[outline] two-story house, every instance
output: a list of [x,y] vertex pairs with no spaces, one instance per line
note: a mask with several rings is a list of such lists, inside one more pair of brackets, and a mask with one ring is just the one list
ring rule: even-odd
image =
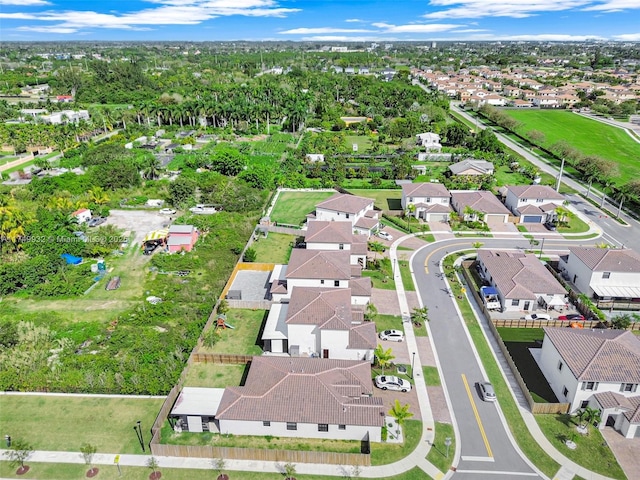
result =
[[440,137],[437,133],[427,132],[426,133],[416,134],[416,141],[417,145],[424,147],[428,151],[441,151],[442,147],[440,143]]
[[612,426],[627,438],[640,437],[640,395],[637,388],[640,383],[640,340],[629,331],[599,329],[589,330],[548,327],[544,329],[545,334],[538,363],[547,381],[559,400],[570,404],[570,412],[589,406],[601,410],[601,428],[607,425]]
[[412,214],[416,218],[420,218],[426,221],[439,221],[444,222],[448,221],[451,212],[450,203],[450,194],[444,185],[437,183],[413,183],[402,185],[402,194],[401,203],[402,207],[405,212],[413,210]]
[[347,221],[351,223],[354,232],[368,235],[369,236],[377,230],[379,226],[378,214],[374,207],[374,203],[372,199],[346,194],[337,193],[329,198],[317,204],[315,213],[309,216],[308,219],[324,221]]
[[510,212],[498,198],[491,191],[451,191],[451,203],[454,210],[466,221],[480,221],[490,225],[509,223]]
[[541,185],[530,185],[528,186],[507,186],[506,191],[505,206],[510,209],[513,214],[519,217],[519,223],[545,223],[555,219],[555,209],[563,204],[565,200],[564,196],[560,194],[550,187]]
[[606,249],[591,247],[569,247],[569,256],[561,256],[559,267],[567,279],[572,282],[576,289],[594,299],[599,307],[609,308],[617,304],[624,303],[626,308],[632,308],[640,310],[640,255],[631,249]]
[[305,237],[306,248],[309,250],[345,250],[350,253],[350,265],[359,265],[364,268],[366,264],[367,250],[367,243],[368,239],[366,235],[358,234],[353,234],[353,230],[351,224],[347,222],[323,221],[308,221]]

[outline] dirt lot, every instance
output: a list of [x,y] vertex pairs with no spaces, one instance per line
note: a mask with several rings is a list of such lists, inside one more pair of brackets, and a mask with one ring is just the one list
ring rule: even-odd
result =
[[149,210],[111,210],[108,218],[106,224],[113,225],[126,231],[130,231],[135,234],[133,243],[141,244],[146,234],[152,231],[168,227],[171,222],[171,218],[176,216],[160,215],[157,211]]

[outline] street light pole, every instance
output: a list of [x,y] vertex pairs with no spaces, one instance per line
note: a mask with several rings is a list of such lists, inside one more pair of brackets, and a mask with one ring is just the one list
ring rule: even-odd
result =
[[544,246],[545,236],[544,238],[543,236],[542,241],[539,253],[539,259],[541,259],[542,254]]
[[411,374],[411,378],[414,379],[414,372],[415,358],[416,352],[413,352],[412,357]]
[[141,445],[143,450],[144,453],[145,451],[144,440],[142,431],[141,426],[141,422],[139,419],[137,422],[138,431],[139,431]]

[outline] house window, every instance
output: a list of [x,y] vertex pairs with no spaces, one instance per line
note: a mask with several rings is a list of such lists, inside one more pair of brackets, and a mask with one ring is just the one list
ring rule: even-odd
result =
[[563,387],[563,396],[566,398],[568,394],[568,389],[565,387]]
[[536,198],[536,203],[542,203],[543,201],[543,199],[539,199],[541,198],[537,199]]
[[293,422],[287,422],[286,427],[287,431],[288,430],[294,431],[297,430],[297,423]]
[[318,431],[321,432],[328,432],[328,424],[318,424]]
[[558,367],[557,367],[559,371],[562,371],[563,365],[562,361],[559,361],[558,363]]
[[324,285],[325,284],[325,280],[323,279],[321,279],[320,282],[321,285]]
[[599,383],[600,382],[583,382],[583,390],[592,391],[596,391],[598,387]]
[[271,426],[271,422],[269,421],[263,421],[263,426],[267,427]]
[[528,199],[526,198],[524,198],[519,201],[523,202],[528,202]]
[[339,245],[339,250],[344,250],[344,245],[345,244],[341,243]]
[[431,198],[429,197],[427,197],[425,201],[427,202],[425,203],[431,203]]
[[589,403],[589,401],[587,400],[580,402],[580,409],[584,409],[588,407]]
[[348,213],[346,213],[346,218],[349,219],[350,218],[350,214]]
[[413,197],[409,197],[409,202],[413,203],[414,202],[414,198]]
[[604,279],[609,279],[611,274],[611,272],[603,272],[602,277]]
[[341,430],[346,430],[346,425],[338,425],[338,429]]
[[520,300],[518,299],[512,299],[511,304],[513,306],[519,306]]
[[338,287],[340,286],[340,282],[339,280],[335,280],[334,283],[334,287]]
[[623,392],[635,392],[637,389],[637,384],[627,383],[622,383],[620,391]]

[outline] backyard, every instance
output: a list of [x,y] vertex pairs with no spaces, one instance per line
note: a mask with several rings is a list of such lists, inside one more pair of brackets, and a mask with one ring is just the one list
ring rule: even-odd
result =
[[402,210],[401,204],[402,190],[398,189],[349,189],[349,192],[354,195],[363,197],[373,199],[375,207],[385,211],[390,210]]
[[[266,238],[262,234],[258,234],[258,239],[250,247],[256,251],[256,257],[255,262],[264,263],[287,264],[289,260],[290,254],[297,237],[294,235],[283,234],[270,232]],[[301,235],[305,232],[301,231]]]
[[245,374],[248,368],[246,364],[230,364],[208,363],[192,363],[189,367],[184,386],[193,387],[218,388],[224,388],[228,386],[237,386],[241,385]]
[[326,191],[298,192],[284,191],[280,193],[271,213],[271,221],[280,224],[297,226],[302,224],[306,220],[306,215],[313,212],[317,204],[328,198],[338,192],[332,191]]
[[202,353],[229,353],[241,355],[261,355],[262,351],[260,337],[263,321],[266,317],[267,311],[263,310],[237,309],[230,309],[226,314],[226,322],[234,328],[218,328],[218,332],[220,337],[216,344],[212,347],[204,347],[199,351]]

